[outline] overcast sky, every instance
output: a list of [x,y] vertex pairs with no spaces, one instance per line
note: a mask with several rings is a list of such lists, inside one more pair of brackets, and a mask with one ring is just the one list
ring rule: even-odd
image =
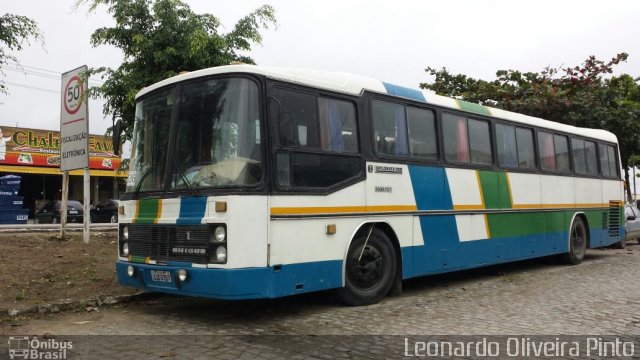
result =
[[[349,0],[297,1],[273,0],[268,2],[251,0],[228,2],[205,0],[188,0],[196,13],[211,13],[220,18],[225,32],[230,31],[237,20],[266,2],[275,7],[278,29],[263,30],[264,40],[262,45],[256,45],[250,55],[261,65],[299,67],[323,70],[351,72],[406,86],[414,87],[428,79],[424,71],[427,66],[438,67],[446,66],[451,72],[492,80],[497,69],[516,69],[526,71],[538,71],[547,66],[577,65],[591,54],[605,60],[622,51],[629,53],[629,61],[617,67],[615,74],[628,73],[640,77],[640,2],[636,1],[506,1],[359,1]],[[4,3],[1,12],[25,15],[37,21],[44,34],[45,46],[33,45],[16,54],[28,74],[8,68],[4,70],[10,96],[0,96],[0,125],[22,126],[55,130],[59,128],[60,104],[60,74],[81,65],[117,67],[123,58],[117,49],[105,46],[91,48],[89,38],[94,29],[114,23],[103,6],[95,12],[88,15],[86,6],[73,9],[74,0],[22,0]],[[90,132],[103,134],[112,119],[102,117],[102,103],[93,100],[90,104]],[[92,79],[94,85],[100,79]]]

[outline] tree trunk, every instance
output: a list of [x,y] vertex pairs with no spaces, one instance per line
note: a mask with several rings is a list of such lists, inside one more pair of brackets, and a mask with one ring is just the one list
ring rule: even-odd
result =
[[624,167],[625,187],[626,188],[627,202],[630,203],[633,201],[631,193],[631,190],[629,178],[629,172],[627,167]]

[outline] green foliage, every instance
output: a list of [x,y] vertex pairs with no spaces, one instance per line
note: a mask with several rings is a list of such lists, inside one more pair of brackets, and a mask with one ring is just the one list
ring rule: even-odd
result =
[[[18,63],[17,58],[9,53],[11,51],[18,51],[22,50],[24,44],[30,44],[28,39],[33,38],[37,41],[42,42],[42,35],[35,21],[25,16],[16,15],[7,13],[0,17],[0,69],[5,65],[9,64],[9,62]],[[0,94],[7,94],[7,88],[3,81],[0,81]]]
[[116,26],[97,29],[91,36],[91,44],[95,47],[102,45],[111,45],[120,49],[124,56],[123,62],[117,69],[95,68],[90,70],[90,74],[100,74],[105,83],[91,92],[95,96],[103,96],[106,100],[103,110],[104,115],[116,113],[123,121],[124,139],[131,139],[135,107],[135,94],[143,88],[184,71],[192,71],[204,68],[225,65],[235,61],[254,63],[253,59],[241,53],[251,50],[251,44],[259,44],[263,40],[259,30],[277,25],[273,8],[266,4],[239,20],[230,32],[224,34],[219,31],[220,21],[212,14],[195,14],[188,5],[178,0],[80,0],[79,3],[89,3],[91,12],[101,5],[106,5],[116,22]]
[[[631,156],[640,153],[640,86],[637,80],[626,74],[609,78],[614,66],[627,59],[627,53],[621,53],[605,63],[591,55],[580,66],[561,68],[547,67],[539,72],[522,72],[515,70],[500,70],[496,72],[496,80],[488,81],[471,78],[461,74],[454,75],[449,73],[445,67],[439,70],[429,67],[425,71],[435,78],[434,82],[420,83],[421,88],[432,90],[442,95],[449,96],[472,102],[525,114],[575,126],[605,129],[615,134],[618,138],[623,164],[628,164]],[[628,173],[625,167],[625,175],[628,180]]]
[[[640,166],[640,155],[633,155],[629,157],[628,164],[626,164],[630,167],[635,167]],[[640,175],[639,173],[638,175]]]

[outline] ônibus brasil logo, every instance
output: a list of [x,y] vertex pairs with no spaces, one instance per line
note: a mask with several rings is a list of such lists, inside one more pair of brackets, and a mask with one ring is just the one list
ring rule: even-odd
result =
[[11,336],[8,341],[9,359],[48,359],[63,360],[67,359],[67,351],[72,349],[73,345],[71,341],[59,341],[55,339],[46,339],[40,340],[35,336],[31,339],[26,336]]

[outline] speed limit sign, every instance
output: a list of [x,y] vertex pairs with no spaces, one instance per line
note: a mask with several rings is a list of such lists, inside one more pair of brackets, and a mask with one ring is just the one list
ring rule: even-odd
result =
[[82,79],[82,75],[88,70],[86,65],[62,74],[62,85],[60,135],[61,165],[61,170],[65,171],[88,168],[89,163],[88,109],[86,92],[88,88],[88,81]]
[[65,97],[64,104],[65,109],[67,113],[72,115],[76,113],[80,110],[81,106],[84,92],[84,85],[79,76],[73,76],[67,83],[65,87],[66,91],[63,96]]

